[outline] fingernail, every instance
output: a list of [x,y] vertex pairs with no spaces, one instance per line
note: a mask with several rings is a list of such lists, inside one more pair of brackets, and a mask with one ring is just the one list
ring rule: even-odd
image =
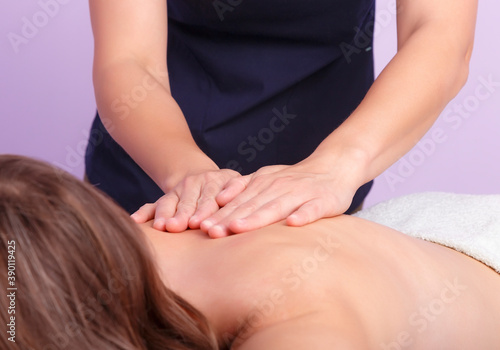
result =
[[247,224],[247,220],[245,219],[239,219],[235,220],[236,227],[237,226],[245,226]]
[[219,237],[223,235],[224,233],[224,229],[221,225],[217,225],[215,226],[214,226],[210,229],[213,236]]
[[178,219],[173,217],[171,218],[167,218],[169,219],[165,220],[165,224],[168,225],[176,225],[178,223]]
[[296,214],[291,214],[286,220],[287,225],[296,226],[296,225],[300,225],[300,217]]
[[161,229],[163,229],[165,226],[165,220],[163,219],[156,219],[154,222],[153,226],[156,228]]
[[207,230],[212,227],[215,223],[213,221],[209,220],[205,220],[200,224],[204,227],[203,228]]
[[190,218],[188,222],[188,227],[192,229],[200,229],[201,227],[201,222],[199,218],[200,217],[194,216]]

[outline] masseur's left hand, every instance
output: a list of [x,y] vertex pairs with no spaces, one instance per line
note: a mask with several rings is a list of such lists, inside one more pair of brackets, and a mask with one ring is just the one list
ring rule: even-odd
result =
[[222,208],[210,217],[202,222],[201,229],[213,238],[223,237],[233,233],[240,233],[260,228],[273,223],[286,219],[286,224],[293,226],[302,226],[322,218],[335,216],[344,213],[349,207],[356,191],[363,182],[364,174],[362,174],[364,161],[358,156],[345,153],[338,156],[324,156],[315,154],[301,162],[293,166],[278,165],[264,167],[254,173],[235,180],[229,181],[224,190],[215,198]]

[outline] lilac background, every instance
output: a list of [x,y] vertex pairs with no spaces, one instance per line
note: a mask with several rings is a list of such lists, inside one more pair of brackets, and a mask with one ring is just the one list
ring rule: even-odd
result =
[[[0,104],[1,108],[0,153],[11,153],[22,154],[47,160],[80,177],[83,173],[83,156],[87,140],[87,133],[95,111],[91,74],[93,48],[87,1],[57,0],[62,3],[50,16],[38,17],[40,28],[15,49],[9,40],[9,33],[21,34],[24,18],[31,20],[42,9],[39,1],[0,2]],[[451,102],[433,128],[425,137],[426,154],[417,147],[379,177],[367,201],[367,206],[398,195],[431,190],[465,193],[500,193],[500,185],[497,175],[500,171],[498,151],[500,147],[500,86],[495,87],[490,97],[478,96],[476,90],[482,78],[500,82],[500,49],[498,45],[498,25],[500,5],[497,0],[480,0],[475,49],[472,60],[469,81],[457,97]],[[377,74],[383,68],[396,51],[395,16],[390,9],[395,0],[378,0],[376,43],[375,48]],[[467,117],[462,117],[454,109],[461,105],[469,109]],[[431,141],[433,133],[440,133],[439,143]]]

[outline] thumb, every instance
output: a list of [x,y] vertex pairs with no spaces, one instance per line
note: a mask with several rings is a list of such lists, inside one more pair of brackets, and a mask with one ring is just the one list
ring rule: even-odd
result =
[[343,214],[345,210],[341,209],[343,208],[338,201],[328,199],[320,198],[315,198],[305,203],[287,217],[286,224],[290,226],[303,226],[323,218],[328,217],[332,217]]

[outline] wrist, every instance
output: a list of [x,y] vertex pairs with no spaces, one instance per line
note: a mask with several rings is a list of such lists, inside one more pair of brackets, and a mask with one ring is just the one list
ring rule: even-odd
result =
[[210,158],[200,151],[193,154],[182,154],[182,158],[177,160],[174,167],[169,167],[164,173],[160,182],[159,186],[165,193],[171,190],[185,178],[188,176],[210,171],[215,171],[220,169]]
[[368,176],[371,162],[370,153],[359,147],[348,144],[322,144],[304,161],[311,162],[318,171],[330,173],[336,173],[345,179],[347,183],[356,188],[356,189],[372,179]]

